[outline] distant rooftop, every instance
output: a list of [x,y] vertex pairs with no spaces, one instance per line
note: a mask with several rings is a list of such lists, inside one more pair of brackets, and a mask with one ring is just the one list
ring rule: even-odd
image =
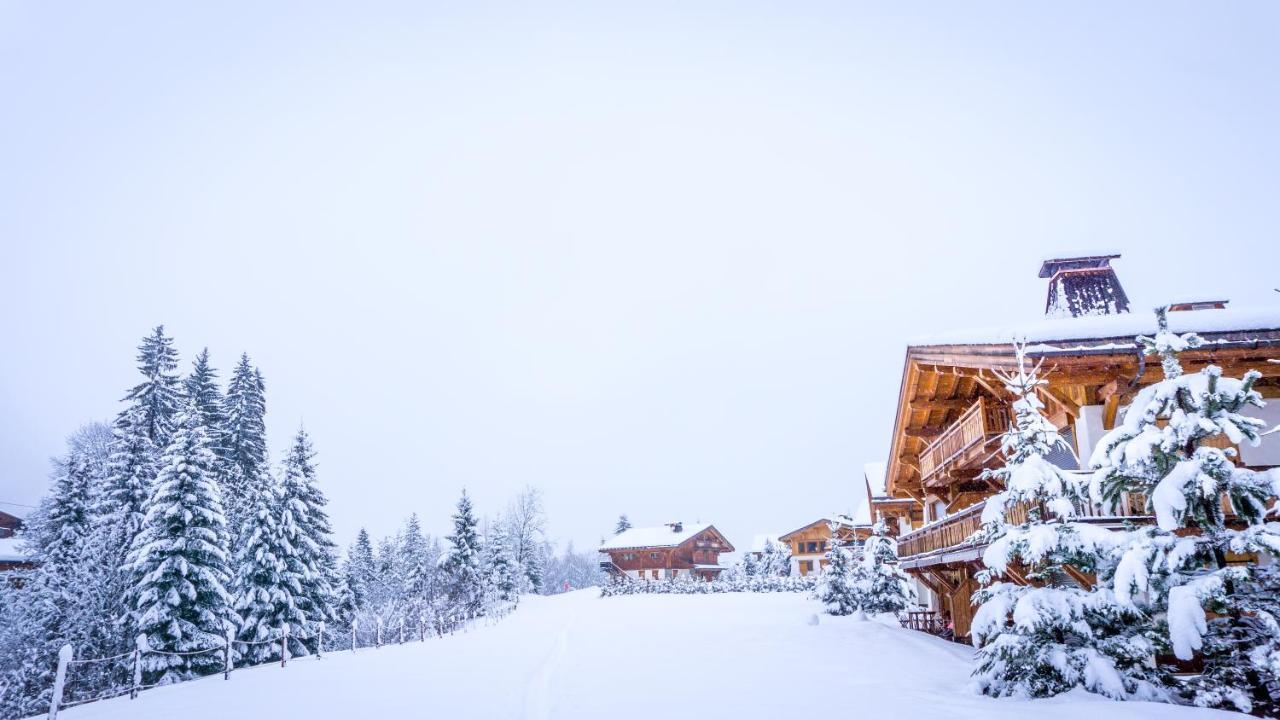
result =
[[[709,523],[674,523],[653,527],[637,528],[633,527],[605,541],[600,548],[601,551],[635,548],[660,547],[674,547],[713,526]],[[677,524],[680,530],[673,529]]]

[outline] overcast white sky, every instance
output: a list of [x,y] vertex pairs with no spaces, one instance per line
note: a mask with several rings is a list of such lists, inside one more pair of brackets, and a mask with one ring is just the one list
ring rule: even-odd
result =
[[392,532],[411,510],[439,533],[462,486],[490,513],[527,483],[544,489],[555,537],[590,546],[626,511],[638,525],[699,518],[714,522],[741,548],[757,533],[789,530],[852,504],[863,463],[886,455],[905,340],[945,329],[1036,317],[1044,307],[1039,258],[1078,247],[1116,249],[1120,278],[1140,310],[1173,296],[1227,295],[1236,306],[1276,302],[1280,170],[1280,7],[1273,3],[1013,3],[695,3],[540,4],[541,8],[421,3],[49,3],[0,1],[0,502],[34,503],[47,486],[47,460],[80,422],[112,417],[132,382],[135,344],[157,322],[175,335],[185,363],[206,344],[224,375],[242,350],[250,353],[268,379],[268,426],[276,459],[301,421],[313,432],[339,538]]

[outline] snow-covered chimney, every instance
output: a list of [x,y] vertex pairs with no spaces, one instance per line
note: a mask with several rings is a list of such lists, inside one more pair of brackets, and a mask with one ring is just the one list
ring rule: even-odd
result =
[[667,524],[672,528],[673,533],[678,533],[682,532],[683,528],[683,524],[681,521],[678,521]]
[[1046,317],[1073,317],[1116,314],[1129,312],[1129,301],[1110,263],[1118,254],[1054,258],[1043,261],[1038,277],[1050,279],[1045,308]]

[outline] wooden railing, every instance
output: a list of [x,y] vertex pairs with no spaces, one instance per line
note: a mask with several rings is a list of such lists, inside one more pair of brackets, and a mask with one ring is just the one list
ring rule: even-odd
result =
[[1006,407],[981,397],[970,407],[949,427],[923,450],[920,456],[920,467],[922,482],[926,482],[950,462],[977,445],[983,444],[1007,431],[1010,426],[1010,417]]
[[[923,555],[965,545],[981,528],[981,516],[986,503],[983,501],[938,521],[901,536],[898,541],[899,557],[904,558],[916,555]],[[1137,518],[1146,516],[1145,499],[1137,494],[1126,494],[1115,511],[1105,510],[1089,503],[1079,508],[1075,520],[1080,522],[1103,523],[1112,518]],[[1027,521],[1031,507],[1028,503],[1016,503],[1006,509],[1006,522],[1010,524],[1021,524]]]
[[960,545],[981,528],[981,517],[985,502],[980,502],[938,522],[932,523],[900,537],[898,541],[898,551],[901,558],[929,553]]

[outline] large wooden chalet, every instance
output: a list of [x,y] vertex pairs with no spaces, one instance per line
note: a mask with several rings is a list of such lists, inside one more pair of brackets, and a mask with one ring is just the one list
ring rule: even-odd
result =
[[[1045,320],[1020,328],[958,333],[907,347],[889,456],[882,483],[868,471],[868,491],[875,514],[897,526],[901,566],[919,582],[922,600],[936,611],[950,613],[957,638],[968,635],[983,547],[971,538],[979,528],[984,499],[1001,489],[978,479],[981,470],[1000,464],[999,437],[1010,426],[1009,396],[993,372],[1013,369],[1012,338],[1026,339],[1030,357],[1043,360],[1042,375],[1048,383],[1042,396],[1047,412],[1071,447],[1050,459],[1064,469],[1084,471],[1097,441],[1114,426],[1140,388],[1163,379],[1160,363],[1141,356],[1134,336],[1155,332],[1155,317],[1150,311],[1128,313],[1129,302],[1109,262],[1117,256],[1094,256],[1045,261],[1040,275],[1050,279]],[[1175,332],[1197,331],[1207,341],[1204,347],[1180,355],[1188,373],[1214,363],[1234,377],[1254,368],[1265,375],[1255,386],[1267,398],[1280,397],[1280,365],[1270,361],[1280,360],[1280,310],[1245,312],[1229,309],[1223,301],[1173,304],[1168,321]],[[1280,435],[1272,435],[1257,447],[1239,447],[1239,463],[1255,468],[1280,465]],[[1127,520],[1147,521],[1145,503],[1135,497],[1117,516],[1098,511],[1082,520],[1116,528]],[[1280,402],[1255,412],[1273,426],[1280,421]],[[1072,579],[1085,586],[1093,580],[1083,575]]]
[[601,567],[615,579],[647,580],[668,580],[690,575],[706,580],[714,579],[724,569],[719,562],[720,553],[735,551],[732,545],[712,524],[673,522],[662,526],[642,528],[630,528],[604,542],[599,550],[602,555]]
[[778,541],[787,546],[791,553],[791,574],[802,576],[821,572],[829,563],[828,554],[834,539],[837,544],[847,544],[865,540],[870,531],[870,526],[866,524],[858,526],[850,516],[837,515],[834,519],[822,518],[779,537]]

